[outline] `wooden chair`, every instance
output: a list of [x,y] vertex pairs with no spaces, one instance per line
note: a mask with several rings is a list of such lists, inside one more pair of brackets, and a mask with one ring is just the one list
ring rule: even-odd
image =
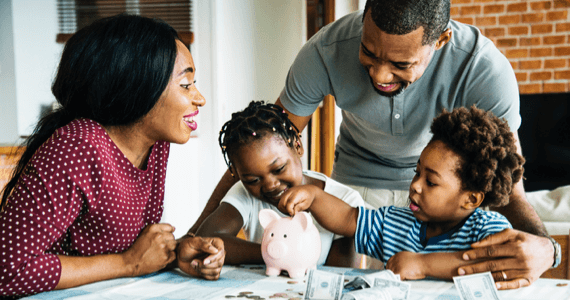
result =
[[561,246],[562,255],[561,264],[557,268],[548,270],[542,274],[541,278],[570,279],[570,258],[569,260],[570,254],[570,232],[569,235],[556,235],[552,236]]

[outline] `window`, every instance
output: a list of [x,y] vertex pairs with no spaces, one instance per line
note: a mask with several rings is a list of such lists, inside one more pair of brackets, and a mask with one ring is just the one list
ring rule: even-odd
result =
[[95,20],[111,16],[122,13],[129,13],[149,17],[162,19],[176,29],[180,38],[186,45],[191,45],[193,38],[191,23],[192,9],[192,4],[191,0],[57,0],[58,9],[59,31],[56,40],[59,43],[64,43],[78,30],[90,24]]

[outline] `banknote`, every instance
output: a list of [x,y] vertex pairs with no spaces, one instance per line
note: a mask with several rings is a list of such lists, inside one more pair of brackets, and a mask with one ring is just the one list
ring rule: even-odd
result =
[[304,299],[309,300],[339,300],[341,299],[344,280],[344,275],[342,274],[323,271],[314,269],[310,269],[307,276],[307,287],[304,295]]
[[496,300],[500,299],[495,284],[494,280],[490,272],[483,273],[479,273],[470,275],[459,276],[453,277],[454,282],[456,287],[460,294],[461,300],[483,299],[490,300]]
[[371,287],[373,288],[368,288],[361,290],[357,290],[345,293],[340,300],[392,300],[392,298],[388,292],[388,291],[380,287]]
[[399,276],[395,275],[390,269],[364,275],[355,277],[353,280],[345,284],[344,288],[350,291],[356,290],[373,287],[375,277],[376,278],[382,278],[391,280],[400,281]]
[[344,285],[344,289],[351,291],[355,290],[359,290],[369,288],[372,286],[364,277],[360,276],[358,276]]
[[373,288],[380,288],[388,292],[393,300],[403,300],[408,299],[410,292],[411,288],[411,284],[406,282],[399,281],[382,278],[375,278],[374,281]]

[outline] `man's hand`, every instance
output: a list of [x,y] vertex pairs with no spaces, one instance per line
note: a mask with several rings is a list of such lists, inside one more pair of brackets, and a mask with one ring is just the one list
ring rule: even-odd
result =
[[386,265],[386,269],[391,270],[395,274],[400,274],[401,280],[413,280],[422,279],[426,277],[423,271],[425,266],[423,262],[423,255],[418,253],[414,253],[406,251],[402,251],[392,256],[388,261]]
[[513,229],[505,229],[504,231],[487,237],[480,241],[472,244],[473,249],[466,251],[463,255],[463,260],[470,260],[483,259],[486,261],[464,266],[458,269],[458,274],[463,275],[491,271],[495,280],[497,288],[502,290],[507,289],[513,289],[528,286],[538,279],[545,271],[551,267],[553,263],[554,251],[551,241],[545,237],[541,237]]
[[209,280],[216,280],[219,278],[225,259],[225,251],[223,241],[219,238],[218,238],[186,236],[179,240],[177,248],[177,259],[178,267],[187,274],[197,277],[202,277]]

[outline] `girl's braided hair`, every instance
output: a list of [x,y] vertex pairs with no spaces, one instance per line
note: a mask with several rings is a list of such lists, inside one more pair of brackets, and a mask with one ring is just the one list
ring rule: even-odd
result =
[[523,177],[525,159],[518,154],[514,136],[505,120],[501,120],[490,112],[486,112],[473,106],[469,109],[463,107],[455,109],[451,112],[445,111],[434,119],[431,129],[433,136],[431,141],[442,141],[461,158],[456,172],[462,183],[462,190],[485,192],[485,196],[482,206],[503,206],[509,203],[509,196],[512,192],[514,185]]
[[246,109],[232,114],[231,119],[224,124],[220,132],[218,140],[226,163],[233,177],[232,164],[231,156],[242,146],[263,138],[268,135],[278,135],[283,138],[287,145],[292,148],[296,145],[299,145],[300,136],[298,128],[289,120],[288,115],[282,108],[277,105],[260,101],[251,101]]

